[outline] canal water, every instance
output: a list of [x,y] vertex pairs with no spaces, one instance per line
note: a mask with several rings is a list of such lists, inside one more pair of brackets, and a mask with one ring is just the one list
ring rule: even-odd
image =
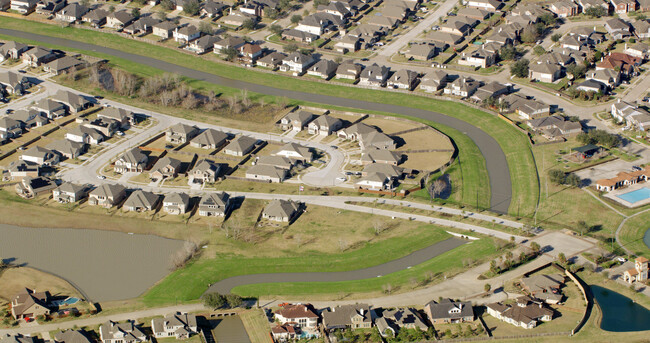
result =
[[600,325],[601,329],[614,332],[628,332],[650,330],[650,310],[634,302],[629,298],[605,288],[591,284],[591,289],[596,300],[602,312],[602,317]]
[[645,244],[649,249],[650,247],[650,228],[645,232],[643,240]]
[[79,229],[61,229],[29,228],[0,224],[0,258],[17,265],[23,265],[51,273],[70,282],[88,296],[90,300],[95,302],[128,299],[137,297],[170,272],[171,256],[184,245],[184,241],[168,239],[152,235],[134,235],[111,231]]

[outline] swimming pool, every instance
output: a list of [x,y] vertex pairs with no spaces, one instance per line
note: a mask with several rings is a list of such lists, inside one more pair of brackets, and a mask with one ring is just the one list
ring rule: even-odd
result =
[[79,299],[75,297],[69,297],[63,300],[57,300],[51,301],[52,304],[56,306],[68,305],[73,304],[79,301]]
[[623,200],[633,204],[650,198],[650,188],[645,187],[630,192],[618,195],[616,197]]

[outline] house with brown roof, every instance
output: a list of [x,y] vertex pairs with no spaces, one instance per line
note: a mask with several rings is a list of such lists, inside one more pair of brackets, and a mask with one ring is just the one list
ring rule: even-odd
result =
[[387,87],[395,88],[400,89],[413,90],[417,85],[418,77],[418,73],[414,71],[406,69],[401,69],[393,74],[390,78],[387,83]]
[[579,5],[570,0],[559,0],[554,2],[549,6],[549,10],[557,15],[558,17],[563,18],[574,16],[579,14]]
[[487,305],[487,313],[498,319],[519,327],[527,329],[531,329],[537,326],[540,321],[548,321],[552,320],[553,314],[553,310],[550,309],[543,306],[542,302],[535,302],[526,299],[518,300],[516,305],[506,305],[502,303],[492,303]]
[[320,318],[316,311],[311,304],[288,304],[274,312],[274,317],[281,325],[286,324],[293,324],[301,328],[309,328],[313,329],[317,328],[318,322]]
[[126,198],[126,188],[118,184],[104,184],[99,186],[93,190],[89,193],[89,197],[88,204],[93,205],[101,206],[106,208],[110,208],[119,204],[122,200]]
[[140,173],[144,171],[144,170],[148,164],[148,156],[144,154],[142,150],[137,147],[127,151],[123,154],[114,162],[114,172],[122,174],[128,172],[136,172]]
[[192,170],[188,174],[188,184],[199,183],[199,184],[208,183],[214,183],[221,172],[221,164],[215,163],[211,161],[203,159],[196,163]]
[[352,60],[349,60],[344,62],[339,65],[336,71],[336,79],[347,79],[354,80],[358,79],[364,67],[360,64],[356,63]]
[[638,68],[642,61],[642,59],[628,55],[628,54],[616,52],[612,52],[603,58],[601,62],[596,63],[596,70],[606,69],[619,70],[623,75],[630,76],[634,75],[638,72]]
[[178,123],[168,128],[165,133],[166,141],[175,144],[183,144],[187,142],[199,134],[199,130],[196,126],[192,126],[180,123]]
[[[167,213],[174,215],[178,215],[185,214],[188,210],[190,203],[190,198],[188,194],[182,193],[172,193],[165,195],[163,201],[163,210]],[[179,335],[183,336],[187,336],[191,333],[187,332],[183,333],[183,330],[178,330],[179,328],[171,330],[164,330],[165,333],[171,333],[178,332]]]
[[339,130],[343,126],[343,122],[339,119],[325,114],[319,116],[308,124],[308,133],[313,135],[317,134],[323,136],[328,136],[333,133]]
[[122,208],[126,211],[143,212],[156,210],[160,202],[160,196],[156,194],[150,192],[139,190],[135,190],[126,200]]
[[282,62],[287,56],[286,54],[279,52],[274,51],[260,58],[256,62],[256,64],[262,67],[269,68],[275,71],[282,63]]
[[154,25],[153,26],[153,35],[166,39],[173,37],[174,32],[178,26],[178,25],[171,21],[163,21]]
[[424,306],[424,311],[432,324],[440,324],[461,323],[474,321],[475,317],[471,302],[456,302],[449,299],[443,299],[439,302],[431,301]]
[[436,46],[426,43],[419,44],[417,43],[412,43],[408,49],[404,54],[405,57],[410,60],[410,59],[423,61],[427,61],[433,58],[438,54],[438,50]]
[[439,70],[434,70],[436,71],[429,72],[422,77],[418,87],[426,92],[435,92],[443,88],[447,85],[448,79],[448,75],[446,72]]
[[371,328],[376,316],[375,312],[368,304],[356,304],[352,305],[344,305],[335,307],[322,312],[323,322],[324,327],[328,330],[341,329]]
[[191,139],[190,144],[193,147],[207,149],[215,149],[219,148],[225,144],[229,134],[224,133],[224,132],[212,129],[209,128],[199,134],[195,137]]
[[649,260],[642,256],[640,256],[635,259],[634,264],[634,268],[625,271],[623,275],[623,280],[631,284],[635,282],[644,282],[648,280],[650,264]]
[[635,11],[637,10],[637,2],[634,0],[610,0],[612,5],[613,5],[615,13],[622,14]]
[[300,328],[293,324],[286,323],[282,325],[278,324],[271,329],[271,333],[273,338],[275,342],[288,342],[296,339],[301,333]]
[[528,295],[535,298],[543,301],[549,304],[557,304],[562,301],[563,296],[560,290],[564,284],[565,280],[564,276],[560,274],[534,274],[534,275],[522,278],[521,283],[522,288],[526,291]]
[[198,212],[200,216],[219,216],[224,217],[229,211],[231,206],[230,197],[228,193],[222,192],[216,193],[209,193],[204,195],[201,199],[199,203]]
[[531,80],[535,80],[548,83],[552,83],[561,78],[563,70],[561,66],[556,64],[546,63],[532,63],[529,68],[529,77]]
[[246,170],[245,177],[249,179],[258,180],[262,180],[270,182],[274,182],[279,183],[284,181],[287,177],[288,173],[287,169],[273,165],[255,164],[257,165],[252,166]]
[[151,179],[156,180],[161,180],[167,178],[175,178],[180,171],[181,165],[181,161],[167,156],[159,159],[154,165],[149,172]]
[[33,319],[41,315],[46,315],[50,314],[50,306],[49,308],[50,295],[48,291],[42,292],[37,292],[26,288],[14,296],[11,301],[11,313],[14,319]]
[[291,222],[302,212],[304,205],[301,203],[290,200],[277,199],[271,201],[264,209],[262,213],[262,218],[273,221],[284,222]]

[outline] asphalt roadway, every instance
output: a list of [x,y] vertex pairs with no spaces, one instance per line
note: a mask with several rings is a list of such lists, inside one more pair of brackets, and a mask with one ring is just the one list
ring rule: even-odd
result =
[[507,213],[511,202],[512,190],[509,167],[503,151],[494,138],[479,128],[465,121],[436,112],[400,106],[375,103],[361,99],[349,99],[326,95],[308,93],[288,90],[237,80],[230,79],[165,62],[152,57],[133,54],[92,44],[14,30],[0,28],[0,34],[49,43],[61,46],[83,50],[93,51],[113,56],[198,80],[238,89],[246,89],[253,92],[275,96],[283,96],[304,101],[371,111],[380,111],[405,115],[433,121],[453,128],[467,135],[477,145],[485,159],[488,173],[491,192],[491,211],[499,213]]
[[297,273],[274,273],[242,275],[229,278],[222,280],[211,285],[205,293],[217,292],[223,294],[229,294],[232,288],[241,285],[245,285],[262,283],[301,282],[330,282],[349,281],[367,279],[378,277],[406,269],[425,262],[437,256],[467,243],[467,241],[457,238],[450,238],[414,252],[406,256],[386,263],[363,269],[340,272],[319,272]]

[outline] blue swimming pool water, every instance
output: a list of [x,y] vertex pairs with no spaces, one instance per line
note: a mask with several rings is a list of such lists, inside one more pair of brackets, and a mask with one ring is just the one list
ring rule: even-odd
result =
[[633,204],[640,201],[650,198],[650,188],[645,187],[640,189],[619,195],[617,195],[617,197],[628,202]]
[[64,300],[58,300],[52,301],[52,304],[56,306],[68,305],[73,304],[79,301],[79,299],[75,297],[70,297]]

